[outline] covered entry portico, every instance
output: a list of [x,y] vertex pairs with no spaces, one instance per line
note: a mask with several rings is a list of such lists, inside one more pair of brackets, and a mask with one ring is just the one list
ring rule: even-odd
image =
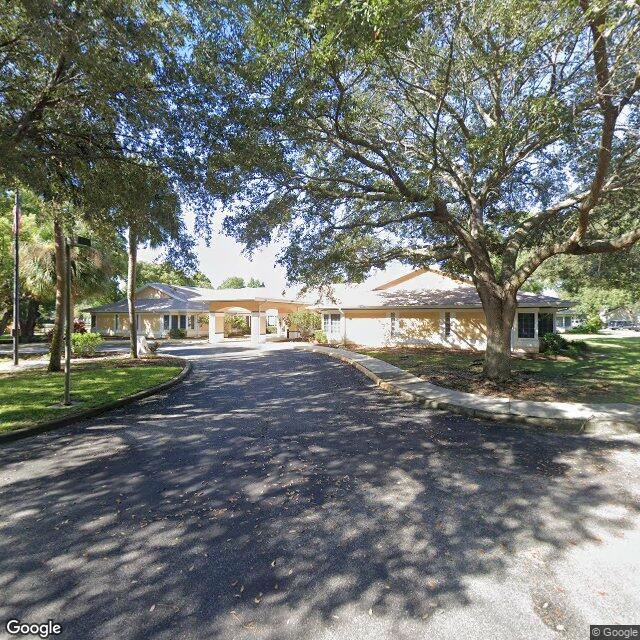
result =
[[224,319],[225,313],[234,313],[243,312],[250,316],[250,339],[253,344],[258,344],[267,340],[267,314],[277,315],[276,330],[276,336],[283,337],[287,334],[282,320],[287,314],[305,307],[305,303],[299,301],[288,299],[275,295],[265,295],[264,291],[260,289],[243,288],[245,289],[224,289],[219,291],[220,299],[208,299],[209,309],[209,342],[213,343],[225,340]]

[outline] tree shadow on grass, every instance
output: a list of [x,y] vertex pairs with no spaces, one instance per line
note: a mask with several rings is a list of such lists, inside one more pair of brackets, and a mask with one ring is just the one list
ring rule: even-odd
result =
[[481,576],[500,576],[508,567],[511,555],[535,543],[555,553],[597,539],[597,530],[624,532],[639,509],[628,493],[608,484],[600,474],[620,448],[638,450],[635,444],[532,433],[429,412],[373,390],[364,377],[344,365],[308,353],[229,350],[216,362],[198,362],[187,382],[172,391],[69,431],[4,446],[0,451],[0,617],[61,621],[69,638],[308,638],[339,623],[347,612],[369,613],[390,623],[428,620],[439,609],[473,604],[467,581]]

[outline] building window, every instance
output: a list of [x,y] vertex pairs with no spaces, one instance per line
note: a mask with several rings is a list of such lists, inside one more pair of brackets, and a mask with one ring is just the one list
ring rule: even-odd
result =
[[391,314],[390,312],[390,335],[391,337],[395,337],[397,324],[396,313],[392,312]]
[[545,313],[538,313],[538,336],[544,336],[545,334],[554,333],[554,328],[553,313]]
[[170,316],[168,315],[164,315],[163,318],[163,328],[166,332],[167,331],[170,329]]
[[97,325],[96,324],[96,316],[95,314],[91,314],[91,329],[95,329]]
[[118,331],[119,329],[119,314],[115,314],[114,317],[114,331]]
[[518,313],[518,338],[529,339],[535,337],[535,313]]
[[445,337],[449,337],[451,333],[451,313],[449,312],[445,312],[444,317],[444,333]]
[[194,315],[190,315],[189,318],[189,329],[194,330],[195,328],[195,317]]
[[172,315],[171,318],[171,329],[178,329],[178,316],[176,315]]
[[179,318],[179,328],[182,330],[186,330],[187,326],[186,319],[186,315],[180,315]]
[[329,337],[333,337],[335,338],[340,336],[340,322],[341,318],[340,314],[323,314],[323,325],[324,333]]

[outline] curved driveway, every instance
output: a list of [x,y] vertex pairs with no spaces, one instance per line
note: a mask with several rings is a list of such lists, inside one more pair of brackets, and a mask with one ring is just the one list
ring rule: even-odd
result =
[[49,617],[63,625],[62,639],[311,639],[588,638],[588,623],[640,623],[639,440],[632,438],[608,441],[542,434],[433,412],[382,393],[353,368],[318,355],[282,348],[253,349],[239,344],[184,347],[182,352],[195,360],[192,375],[174,390],[69,429],[0,447],[0,620],[46,621]]

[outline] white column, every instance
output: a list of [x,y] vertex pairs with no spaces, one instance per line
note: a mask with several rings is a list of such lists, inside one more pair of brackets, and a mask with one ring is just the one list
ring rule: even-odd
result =
[[251,343],[258,344],[266,341],[266,315],[264,311],[251,312]]
[[278,337],[286,337],[286,326],[284,322],[285,316],[278,313],[277,318],[277,333]]
[[224,338],[224,313],[210,312],[209,315],[209,342],[212,343],[221,342]]

